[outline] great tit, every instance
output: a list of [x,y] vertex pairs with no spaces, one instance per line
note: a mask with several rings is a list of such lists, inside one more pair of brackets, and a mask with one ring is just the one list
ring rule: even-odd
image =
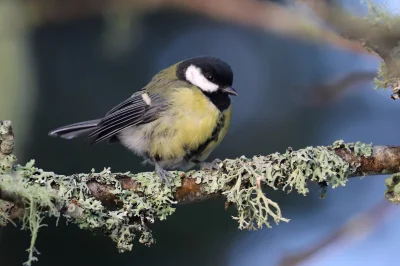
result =
[[230,123],[232,109],[229,95],[237,95],[236,91],[232,88],[233,74],[231,67],[225,62],[215,57],[202,56],[181,61],[157,73],[146,86],[107,112],[103,118],[77,123],[61,127],[51,131],[49,135],[69,139],[85,135],[90,139],[92,144],[105,140],[111,143],[120,143],[155,166],[155,170],[161,181],[165,180],[169,184],[168,177],[170,177],[168,170],[180,169],[186,171],[199,164],[203,168],[213,168],[213,164],[205,161],[213,150],[218,146],[227,133]]

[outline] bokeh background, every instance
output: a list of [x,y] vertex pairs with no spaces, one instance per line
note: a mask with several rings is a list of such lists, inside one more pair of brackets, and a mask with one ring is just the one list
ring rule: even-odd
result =
[[[328,145],[338,139],[379,144],[400,145],[398,134],[400,127],[396,114],[400,111],[399,102],[390,100],[390,92],[373,89],[371,82],[379,64],[377,58],[321,43],[301,41],[257,28],[220,20],[189,12],[165,8],[144,12],[120,9],[107,12],[97,12],[95,7],[104,1],[81,0],[81,5],[62,6],[69,1],[31,1],[1,0],[0,8],[0,119],[13,119],[17,142],[17,155],[21,164],[34,157],[39,167],[59,173],[69,174],[110,167],[114,171],[147,171],[152,169],[140,164],[141,160],[120,146],[104,144],[90,146],[83,139],[69,141],[47,137],[48,131],[61,125],[99,117],[146,84],[156,72],[180,60],[199,55],[210,55],[220,57],[231,65],[235,73],[234,85],[240,95],[233,99],[233,116],[230,132],[211,158],[226,158],[283,152],[289,145],[295,149],[311,145]],[[328,191],[328,197],[320,201],[318,186],[311,184],[311,192],[307,197],[281,192],[265,191],[280,204],[284,215],[290,222],[253,232],[238,230],[236,222],[232,220],[233,210],[224,211],[224,200],[214,200],[177,207],[177,212],[166,221],[155,223],[153,230],[158,242],[149,248],[135,242],[132,252],[118,254],[114,244],[107,237],[80,230],[73,225],[67,226],[62,220],[56,228],[54,220],[47,221],[48,227],[41,228],[36,247],[41,253],[35,266],[58,266],[203,265],[221,266],[356,265],[372,266],[393,264],[398,250],[400,213],[395,206],[386,205],[383,198],[385,175],[351,180],[346,187]],[[29,232],[20,230],[11,225],[0,230],[0,266],[20,266],[27,258],[26,249],[29,245]],[[54,14],[42,20],[29,13],[35,3],[46,9],[46,4],[53,3]],[[350,75],[361,76],[360,81],[345,87],[325,86]],[[344,1],[349,10],[365,14],[366,9],[358,0]],[[306,257],[303,263],[295,259],[291,265],[287,257],[296,254]],[[396,1],[388,1],[389,9],[397,11]],[[64,20],[65,13],[76,14]],[[92,7],[94,12],[84,12]],[[58,4],[63,8],[54,8]]]

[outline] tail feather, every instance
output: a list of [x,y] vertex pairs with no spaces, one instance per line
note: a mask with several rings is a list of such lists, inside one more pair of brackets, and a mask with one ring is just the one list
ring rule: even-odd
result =
[[66,139],[71,139],[82,136],[87,135],[96,129],[98,124],[100,121],[100,119],[95,119],[97,120],[93,120],[81,122],[69,125],[64,126],[53,130],[49,132],[49,136],[58,137],[60,137]]

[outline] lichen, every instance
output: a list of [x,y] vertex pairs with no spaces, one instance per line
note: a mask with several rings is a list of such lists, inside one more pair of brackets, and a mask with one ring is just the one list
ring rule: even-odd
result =
[[342,140],[338,140],[333,143],[332,148],[335,149],[339,149],[339,148],[348,150],[348,151],[353,153],[358,156],[370,157],[372,154],[373,149],[372,147],[372,143],[369,144],[358,141],[354,143],[353,142],[347,143],[346,143]]
[[389,71],[387,65],[384,61],[380,62],[380,66],[378,70],[377,76],[372,83],[375,85],[375,90],[381,88],[384,90],[391,88],[393,92],[391,98],[395,99],[399,99],[400,85],[400,76],[396,73],[400,66],[400,56],[398,52],[400,49],[400,45],[399,45],[393,49],[394,54],[390,57],[394,60],[391,60],[391,69],[396,69],[396,72],[392,71]]
[[362,0],[361,2],[366,5],[368,9],[368,13],[365,19],[373,25],[380,25],[384,24],[387,25],[394,20],[398,20],[397,17],[390,14],[388,5],[382,2],[383,3],[376,3],[370,0]]
[[[45,216],[59,217],[59,212],[55,205],[56,202],[60,199],[51,187],[31,185],[25,180],[20,171],[8,170],[10,171],[2,171],[0,175],[0,188],[19,196],[20,198],[24,200],[25,209],[25,213],[22,219],[22,229],[29,229],[31,232],[31,243],[29,249],[28,247],[29,258],[25,265],[30,265],[33,261],[37,260],[35,256],[36,250],[34,245],[37,237],[39,228],[42,226],[42,221]],[[2,216],[7,217],[7,213],[3,213]],[[43,213],[42,210],[46,210]]]
[[[175,178],[171,189],[165,185],[160,183],[153,173],[143,173],[135,175],[128,173],[111,173],[109,167],[98,173],[93,170],[88,174],[78,174],[70,176],[57,175],[52,172],[46,172],[36,167],[33,160],[24,166],[16,165],[8,169],[7,174],[3,171],[0,176],[0,188],[18,195],[26,201],[25,215],[22,217],[23,225],[22,229],[29,229],[31,233],[31,244],[29,250],[29,259],[25,265],[29,265],[37,258],[33,255],[38,252],[34,246],[39,228],[43,226],[42,221],[44,217],[59,217],[61,212],[66,220],[76,224],[83,229],[99,231],[111,237],[117,244],[118,251],[123,252],[132,249],[132,242],[136,236],[139,236],[139,242],[146,245],[150,245],[156,241],[147,225],[152,223],[156,220],[164,220],[175,211],[173,197],[173,193],[180,184],[180,178]],[[102,202],[94,198],[86,184],[91,181],[95,181],[100,184],[112,186],[112,192],[115,196],[115,201],[120,202],[111,210],[106,208]],[[127,177],[135,176],[135,180],[140,185],[133,191],[123,189],[117,178],[122,176]],[[0,212],[3,221],[6,214]],[[78,207],[80,211],[76,212]]]
[[[381,88],[384,90],[391,88],[393,92],[391,97],[397,100],[400,96],[400,74],[398,70],[400,66],[400,42],[394,41],[398,36],[397,30],[400,26],[400,16],[391,14],[387,5],[383,3],[375,3],[370,0],[361,1],[368,7],[368,15],[363,19],[368,24],[371,30],[383,33],[382,37],[378,39],[372,39],[366,42],[366,45],[368,49],[376,51],[384,59],[380,64],[377,75],[373,82],[375,85],[375,89]],[[368,40],[369,36],[364,36]]]
[[[140,243],[150,245],[155,242],[151,231],[146,224],[152,224],[156,220],[164,220],[175,211],[173,197],[173,193],[180,184],[180,179],[176,178],[171,189],[164,184],[160,183],[153,173],[142,173],[135,175],[129,173],[111,173],[110,168],[106,168],[97,174],[93,169],[90,174],[80,174],[69,176],[56,177],[57,181],[51,178],[51,183],[55,184],[58,188],[59,193],[62,194],[67,202],[72,202],[83,210],[78,219],[71,217],[67,214],[63,214],[69,221],[78,224],[79,228],[100,231],[109,236],[117,243],[117,247],[120,252],[128,251],[132,249],[132,242],[138,234]],[[114,210],[110,210],[103,205],[102,202],[94,198],[86,184],[91,181],[95,181],[100,184],[107,185],[112,187],[111,193],[115,196],[115,200],[119,202]],[[121,184],[117,178],[122,176],[132,178],[139,184],[135,191],[127,190],[123,189]]]
[[387,189],[385,192],[385,198],[389,201],[396,204],[397,206],[400,202],[400,173],[395,173],[397,174],[394,174],[390,177],[385,180],[385,184],[387,188]]
[[[80,228],[101,232],[109,236],[115,242],[120,253],[131,249],[133,241],[136,237],[141,244],[150,245],[155,242],[152,232],[148,226],[158,220],[163,220],[175,212],[174,194],[181,185],[181,175],[193,178],[197,184],[202,184],[200,193],[207,194],[219,193],[224,195],[228,203],[236,207],[238,213],[232,218],[238,221],[239,228],[253,230],[266,226],[271,228],[271,220],[276,223],[290,221],[284,217],[278,204],[267,197],[263,190],[265,186],[275,190],[282,189],[288,193],[295,191],[305,196],[309,191],[307,181],[315,181],[323,187],[328,184],[333,187],[344,186],[349,175],[355,171],[357,166],[351,165],[335,153],[335,149],[346,149],[360,156],[370,156],[372,152],[371,145],[359,142],[351,143],[338,141],[329,147],[309,147],[295,151],[289,147],[284,154],[275,153],[268,156],[241,157],[236,159],[227,159],[219,164],[221,170],[205,171],[192,171],[185,173],[174,171],[170,187],[161,183],[153,172],[133,174],[129,173],[112,173],[109,167],[98,173],[93,169],[87,174],[76,174],[69,176],[60,175],[37,168],[33,160],[23,166],[14,164],[8,159],[0,160],[5,166],[0,174],[0,189],[15,192],[26,200],[26,211],[22,219],[24,223],[23,228],[31,230],[32,234],[28,264],[35,260],[34,254],[36,250],[34,244],[44,216],[59,217],[60,213],[69,222],[77,224]],[[96,198],[92,193],[98,193],[92,188],[93,184],[107,188],[110,198]],[[124,188],[121,179],[128,180],[134,184],[131,190]]]
[[[275,223],[290,221],[283,217],[277,203],[266,197],[261,188],[267,186],[276,190],[280,188],[289,193],[295,190],[299,193],[305,195],[309,192],[307,181],[314,181],[320,184],[323,189],[328,183],[334,188],[340,186],[345,186],[349,175],[356,171],[357,166],[351,165],[335,153],[335,149],[344,148],[360,156],[370,157],[372,153],[372,145],[359,142],[346,144],[342,141],[335,141],[331,147],[309,147],[295,151],[289,147],[284,154],[275,153],[268,156],[255,156],[250,159],[243,156],[237,159],[225,159],[222,164],[223,169],[219,172],[213,172],[207,175],[196,172],[191,173],[198,184],[206,184],[205,189],[206,193],[215,193],[220,191],[227,198],[227,202],[234,204],[238,210],[238,214],[232,218],[238,221],[240,229],[256,229],[265,226],[270,227],[269,218],[273,219]],[[325,197],[326,190],[322,190]]]

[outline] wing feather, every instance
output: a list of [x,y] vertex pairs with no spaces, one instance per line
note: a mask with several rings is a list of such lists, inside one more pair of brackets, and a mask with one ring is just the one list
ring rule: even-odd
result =
[[150,106],[145,102],[142,96],[145,91],[139,91],[128,99],[122,102],[110,110],[99,123],[96,130],[87,137],[92,139],[93,144],[117,135],[120,132],[128,127],[148,123],[155,120],[165,105],[165,100],[158,94],[149,95],[151,102]]
[[131,105],[140,101],[141,99],[142,101],[141,97],[136,97],[139,95],[141,96],[144,92],[144,90],[140,90],[124,101],[117,105],[107,112],[106,116],[113,113],[118,110],[122,109],[127,106]]

